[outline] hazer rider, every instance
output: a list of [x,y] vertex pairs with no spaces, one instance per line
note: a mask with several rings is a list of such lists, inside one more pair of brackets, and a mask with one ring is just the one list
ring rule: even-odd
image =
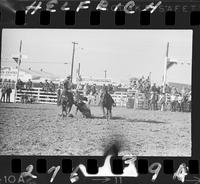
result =
[[72,85],[71,76],[68,76],[66,80],[64,82],[64,89],[68,90],[67,91],[72,89]]
[[72,87],[71,76],[68,76],[66,80],[64,80],[63,85],[63,89],[60,95],[60,101],[62,97],[63,96],[68,96],[68,93],[71,91]]
[[71,76],[68,76],[66,80],[64,80],[63,84],[63,88],[61,91],[61,85],[60,87],[57,94],[58,96],[57,101],[58,99],[58,104],[62,103],[61,102],[62,96],[68,95],[67,94],[72,88]]

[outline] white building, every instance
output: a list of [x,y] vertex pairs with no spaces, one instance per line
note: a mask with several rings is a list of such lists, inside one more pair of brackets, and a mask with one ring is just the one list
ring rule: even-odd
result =
[[[34,82],[44,82],[47,78],[47,80],[56,81],[57,81],[58,77],[50,73],[42,71],[39,71],[33,70],[29,68],[28,70],[24,69],[20,69],[19,74],[19,79],[20,79],[25,82],[29,80],[30,79]],[[0,77],[4,82],[5,78],[7,80],[16,81],[17,77],[17,68],[7,67],[2,67],[1,70]]]
[[115,82],[110,79],[100,79],[89,77],[91,78],[84,77],[83,76],[79,82],[81,84],[89,84],[90,85],[95,84],[99,86],[103,86],[105,84],[106,85],[111,84],[115,86],[119,85],[119,83]]
[[[6,67],[2,67],[1,70],[0,77],[4,82],[5,78],[7,80],[11,80],[12,82],[12,80],[16,81],[17,75],[17,70],[16,68]],[[19,74],[19,78],[23,81],[27,81],[28,79],[32,79],[32,78],[31,74],[28,73],[24,71],[20,71]]]

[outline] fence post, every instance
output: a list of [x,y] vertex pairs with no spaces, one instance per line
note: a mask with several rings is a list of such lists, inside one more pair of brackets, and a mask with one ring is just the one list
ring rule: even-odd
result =
[[40,100],[40,90],[42,89],[38,88],[37,93],[37,102],[41,101]]

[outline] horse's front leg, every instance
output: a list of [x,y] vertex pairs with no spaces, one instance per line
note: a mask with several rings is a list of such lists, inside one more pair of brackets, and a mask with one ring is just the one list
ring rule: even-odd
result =
[[67,115],[71,112],[72,106],[71,104],[68,108],[68,110]]
[[77,115],[78,111],[78,107],[76,107],[76,110],[75,115]]
[[62,115],[61,113],[62,117],[66,116],[64,114],[64,111],[66,114],[66,106],[62,105]]
[[103,104],[102,107],[103,117],[107,116],[105,114],[105,110]]
[[108,121],[109,119],[109,110],[110,109],[106,108],[106,117]]
[[112,107],[110,107],[108,111],[109,113],[108,115],[110,120],[112,117]]
[[112,117],[112,108],[111,106],[110,113],[110,120]]
[[164,111],[164,103],[161,103],[161,109],[159,110]]

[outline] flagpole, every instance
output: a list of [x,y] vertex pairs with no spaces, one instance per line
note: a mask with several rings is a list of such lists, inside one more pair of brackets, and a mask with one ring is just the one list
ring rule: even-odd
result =
[[17,67],[17,76],[15,86],[14,102],[16,102],[17,92],[17,84],[19,76],[19,73],[21,61],[22,56],[21,52],[22,48],[22,39],[20,42],[19,54],[20,52],[19,58],[17,64],[18,64]]
[[167,42],[167,46],[166,55],[164,62],[164,69],[163,82],[163,93],[165,93],[166,80],[167,76],[167,64],[168,60],[169,48],[169,42]]

